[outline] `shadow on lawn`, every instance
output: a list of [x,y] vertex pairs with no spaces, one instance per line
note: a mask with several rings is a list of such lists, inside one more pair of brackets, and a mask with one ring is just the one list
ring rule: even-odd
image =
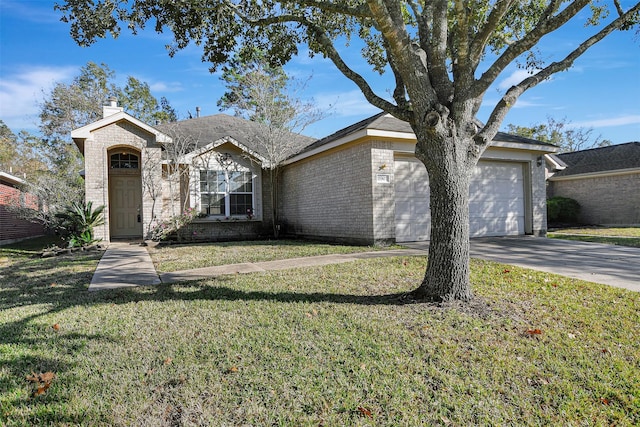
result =
[[[318,302],[365,305],[400,305],[406,303],[401,293],[382,295],[358,295],[312,292],[246,291],[232,288],[233,277],[223,277],[182,283],[91,292],[87,290],[101,253],[82,253],[42,259],[33,252],[29,255],[14,253],[10,250],[0,250],[0,258],[4,257],[9,266],[0,272],[0,310],[4,312],[4,320],[0,325],[0,344],[7,349],[0,357],[9,376],[0,377],[0,389],[12,393],[17,388],[25,388],[25,376],[31,372],[41,372],[52,371],[58,374],[72,370],[68,356],[81,351],[82,343],[91,340],[110,340],[114,338],[99,334],[74,334],[56,333],[52,328],[51,316],[73,307],[107,304],[125,304],[133,302],[182,300],[273,301],[285,303]],[[56,351],[40,355],[37,350],[50,344]]]

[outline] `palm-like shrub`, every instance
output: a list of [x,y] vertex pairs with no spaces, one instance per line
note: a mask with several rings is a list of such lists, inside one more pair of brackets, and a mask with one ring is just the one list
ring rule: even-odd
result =
[[58,213],[55,215],[58,221],[57,227],[57,231],[64,240],[68,242],[68,247],[75,247],[88,245],[97,241],[94,237],[94,228],[104,224],[104,215],[103,217],[104,206],[99,206],[93,210],[92,201],[87,202],[74,202],[63,212]]

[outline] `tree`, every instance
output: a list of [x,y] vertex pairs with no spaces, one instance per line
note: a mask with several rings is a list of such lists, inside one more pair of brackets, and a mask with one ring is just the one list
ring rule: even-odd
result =
[[593,137],[593,128],[573,127],[570,122],[565,118],[558,120],[551,117],[547,117],[547,123],[542,123],[534,124],[529,127],[507,124],[507,132],[528,138],[550,143],[559,146],[559,152],[571,152],[589,148],[600,147],[611,145],[611,141],[602,139],[600,135]]
[[[555,74],[568,68],[592,46],[614,31],[631,28],[638,22],[640,2],[624,9],[620,0],[612,0],[612,5],[586,0],[436,0],[430,1],[366,0],[234,1],[230,0],[186,1],[140,0],[95,2],[91,0],[67,0],[55,7],[63,13],[62,21],[69,22],[72,37],[83,47],[108,34],[118,37],[123,21],[130,29],[143,28],[148,21],[154,20],[156,31],[171,30],[175,39],[168,53],[173,54],[193,41],[204,48],[203,59],[211,62],[214,69],[231,58],[234,52],[244,46],[259,46],[272,64],[284,64],[298,52],[299,45],[306,44],[312,53],[327,57],[342,74],[356,84],[371,104],[410,124],[417,138],[415,154],[425,165],[429,176],[432,228],[427,269],[421,285],[413,294],[415,298],[430,300],[470,299],[472,295],[469,280],[469,186],[471,172],[499,129],[506,115],[522,94]],[[545,35],[555,32],[572,20],[583,20],[590,34],[579,44],[548,64],[536,53],[535,47]],[[481,126],[475,118],[487,91],[512,62],[526,67],[531,74],[508,89],[494,107],[485,124]],[[373,69],[389,76],[392,99],[376,93],[367,80],[347,63],[350,59],[356,64],[361,47],[349,40],[360,36],[366,47],[360,51]]]
[[272,216],[272,227],[275,238],[279,235],[278,202],[279,178],[282,162],[298,152],[313,140],[301,136],[297,138],[291,134],[301,134],[307,127],[323,118],[324,114],[316,108],[312,102],[301,100],[300,96],[306,85],[298,82],[287,75],[281,66],[272,66],[267,62],[264,52],[252,49],[242,52],[233,59],[228,66],[223,67],[222,79],[226,84],[227,91],[218,102],[219,108],[234,110],[236,116],[252,121],[257,125],[258,130],[253,138],[254,147],[264,156],[265,162],[262,166],[268,170]]

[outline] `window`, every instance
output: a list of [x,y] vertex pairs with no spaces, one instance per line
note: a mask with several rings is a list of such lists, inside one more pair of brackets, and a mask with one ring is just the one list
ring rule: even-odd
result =
[[110,167],[113,169],[139,169],[139,159],[137,155],[129,153],[118,153],[110,155]]
[[236,215],[247,215],[253,213],[253,181],[251,172],[247,171],[200,170],[200,177],[201,213],[208,215],[218,215],[228,217]]

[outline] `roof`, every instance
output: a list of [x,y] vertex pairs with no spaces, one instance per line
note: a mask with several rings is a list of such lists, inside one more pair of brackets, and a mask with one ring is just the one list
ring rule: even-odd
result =
[[11,185],[19,185],[24,184],[27,182],[25,180],[16,176],[12,174],[0,171],[0,181]]
[[563,162],[567,164],[567,168],[555,174],[554,177],[566,176],[591,173],[604,172],[627,169],[640,168],[640,142],[631,142],[627,143],[566,153],[556,154]]
[[[414,135],[413,131],[409,123],[401,120],[385,112],[380,113],[344,128],[326,137],[321,139],[306,147],[303,151],[304,153],[354,134],[360,131],[373,130],[378,130],[388,132],[400,133]],[[494,141],[542,146],[545,146],[556,149],[555,145],[544,142],[502,132],[498,132],[495,137]]]
[[[241,118],[231,116],[224,114],[218,114],[180,121],[156,125],[155,128],[161,132],[171,136],[180,135],[180,137],[187,138],[197,142],[198,147],[202,147],[227,138],[231,138],[250,150],[262,156],[267,157],[260,145],[256,143],[255,135],[260,133],[262,129],[258,123]],[[291,132],[291,137],[298,141],[301,149],[312,143],[316,139]],[[197,148],[194,143],[193,149]]]

